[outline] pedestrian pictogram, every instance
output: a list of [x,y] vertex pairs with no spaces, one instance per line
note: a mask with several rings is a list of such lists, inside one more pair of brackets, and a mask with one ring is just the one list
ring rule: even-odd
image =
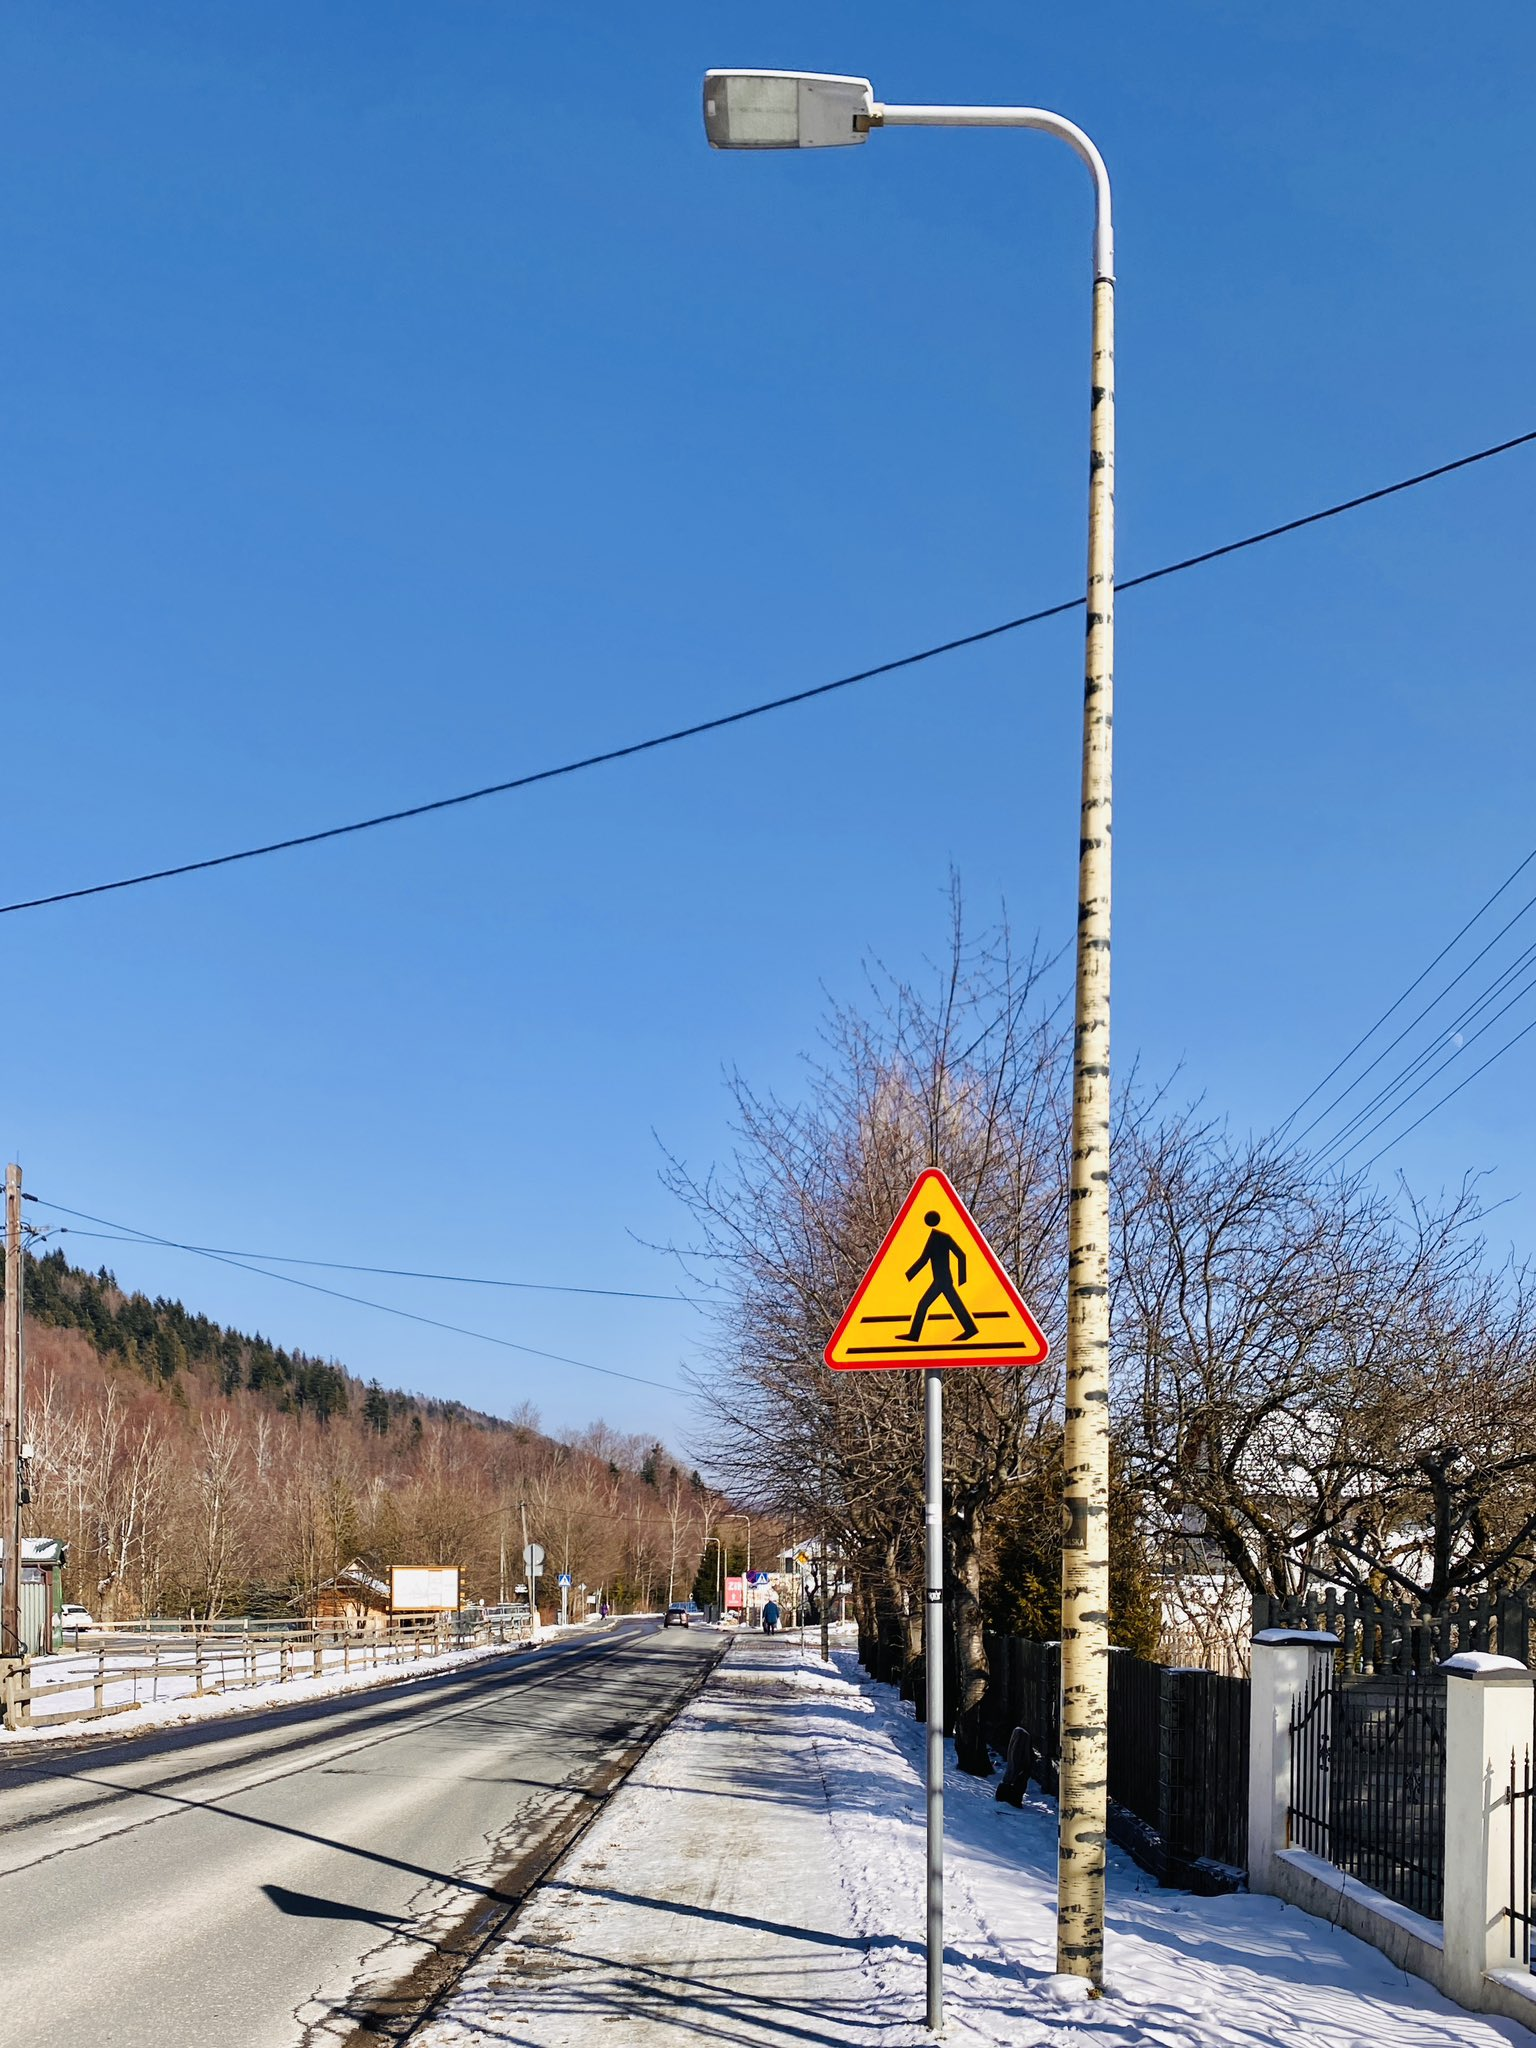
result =
[[1037,1364],[1047,1356],[1048,1345],[1034,1318],[945,1175],[934,1168],[921,1174],[860,1284],[823,1355],[829,1367],[844,1370],[923,1366],[1016,1366]]

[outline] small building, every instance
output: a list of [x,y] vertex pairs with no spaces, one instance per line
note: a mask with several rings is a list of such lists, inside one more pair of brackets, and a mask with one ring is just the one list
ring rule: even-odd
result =
[[[56,1641],[55,1619],[62,1605],[62,1573],[67,1560],[67,1546],[57,1538],[23,1537],[22,1542],[21,1625],[23,1641],[27,1653],[34,1656],[52,1652]],[[0,1536],[0,1585],[6,1568],[4,1538]]]
[[391,1622],[391,1594],[389,1582],[361,1560],[354,1559],[343,1571],[321,1585],[315,1598],[314,1615],[316,1619],[333,1621],[358,1633],[386,1632]]

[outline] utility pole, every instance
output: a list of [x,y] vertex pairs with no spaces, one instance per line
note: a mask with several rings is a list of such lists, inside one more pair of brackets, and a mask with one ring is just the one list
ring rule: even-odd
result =
[[1103,1987],[1109,1698],[1109,1458],[1111,1154],[1110,1007],[1115,418],[1114,283],[1108,180],[1097,154],[1083,137],[1075,144],[1094,170],[1097,196],[1093,293],[1085,672],[1083,705],[1068,1277],[1068,1332],[1064,1406],[1057,1970]]
[[523,1548],[523,1564],[529,1587],[529,1603],[532,1610],[532,1623],[537,1626],[542,1626],[539,1616],[538,1595],[538,1583],[539,1573],[530,1556],[526,1503],[524,1499],[519,1502]]
[[823,1446],[821,1461],[821,1514],[819,1574],[820,1608],[820,1656],[823,1663],[830,1663],[829,1628],[830,1578],[827,1527],[827,1485],[826,1454]]
[[[704,79],[704,120],[710,145],[724,150],[865,145],[876,132],[897,128],[1021,129],[1043,133],[1067,144],[1087,168],[1094,187],[1086,616],[1081,767],[1063,1470],[1057,1970],[1102,1988],[1107,1815],[1109,1410],[1110,1056],[1111,836],[1115,474],[1114,271],[1111,189],[1105,162],[1091,138],[1072,121],[1039,107],[893,105],[876,101],[869,79],[841,75],[711,70]],[[941,1398],[936,1373],[929,1371],[927,1407],[931,1457]],[[942,1601],[930,1524],[928,1596],[931,1610]],[[929,2025],[937,2033],[941,2016],[931,1975]],[[931,1465],[927,1513],[938,1516]]]
[[6,1167],[5,1212],[5,1286],[3,1344],[3,1429],[0,1433],[0,1529],[4,1542],[3,1596],[0,1600],[0,1656],[18,1656],[24,1653],[21,1632],[21,1463],[23,1396],[21,1335],[22,1329],[21,1168],[13,1162]]

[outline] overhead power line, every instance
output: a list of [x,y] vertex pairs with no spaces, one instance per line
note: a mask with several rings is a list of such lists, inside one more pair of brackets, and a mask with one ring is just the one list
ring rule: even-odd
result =
[[[211,1247],[166,1239],[156,1239],[165,1246],[201,1256],[243,1258],[278,1265],[295,1265],[316,1269],[489,1288],[652,1302],[676,1305],[698,1305],[700,1298],[681,1294],[539,1282],[368,1265],[233,1248]],[[128,1226],[112,1234],[69,1229],[68,1235],[95,1241],[130,1243],[145,1241],[145,1233],[125,1234]],[[84,1215],[51,1202],[44,1205],[62,1214]]]
[[1297,1104],[1278,1128],[1281,1136],[1300,1113],[1345,1067],[1420,986],[1498,899],[1536,858],[1534,847],[1498,885],[1473,914],[1322,1078]]
[[[1536,905],[1536,896],[1532,896],[1461,969],[1439,988],[1401,1030],[1345,1086],[1295,1134],[1293,1142],[1300,1144],[1363,1084],[1369,1075],[1437,1008],[1451,992]],[[1437,1027],[1432,1042],[1378,1090],[1377,1094],[1326,1141],[1325,1149],[1331,1148],[1344,1134],[1391,1094],[1464,1023],[1477,1014],[1489,997],[1500,992],[1508,979],[1536,954],[1536,943],[1532,943],[1494,977],[1451,1022]],[[1471,928],[1463,926],[1452,946]],[[1446,947],[1431,966],[1445,957]],[[1482,907],[1485,911],[1494,899],[1490,898]]]
[[685,1394],[690,1390],[677,1384],[603,1366],[427,1316],[250,1263],[241,1258],[184,1244],[121,1222],[64,1207],[44,1197],[34,1197],[42,1207],[126,1233],[127,1240],[185,1251],[249,1273],[407,1320],[417,1324],[480,1341],[518,1353],[675,1394]]
[[[1320,1143],[1317,1159],[1337,1164],[1400,1116],[1536,986],[1536,979],[1527,972],[1536,953],[1534,942],[1491,975],[1448,1022],[1435,1027],[1430,1039]],[[1536,858],[1534,848],[1519,861],[1452,936],[1299,1103],[1278,1129],[1282,1135],[1313,1099],[1340,1074],[1458,946]],[[1333,1114],[1536,905],[1534,896],[1522,904],[1472,957],[1431,994],[1406,1025],[1295,1134],[1292,1143],[1299,1143]],[[1524,1025],[1475,1068],[1379,1147],[1365,1165],[1371,1166],[1526,1037],[1536,1023]],[[1517,982],[1515,993],[1464,1039],[1458,1034]]]
[[[357,820],[163,868],[0,905],[2,916],[102,895],[261,858],[413,820],[497,796],[506,795],[670,746],[827,696],[1081,609],[1085,601],[1081,595],[828,681],[688,725],[488,785]],[[1118,582],[1122,594],[1210,563],[1394,496],[1536,441],[1535,429],[1355,496]]]
[[1533,1018],[1469,1074],[1443,1095],[1408,1126],[1398,1132],[1365,1163],[1366,1169],[1375,1164],[1390,1149],[1422,1124],[1461,1091],[1536,1029],[1536,1018]]
[[[1536,973],[1526,973],[1522,984],[1478,1029],[1463,1037],[1460,1030],[1529,966],[1524,957],[1495,980],[1472,1005],[1431,1041],[1402,1072],[1349,1120],[1323,1147],[1321,1157],[1336,1151],[1340,1158],[1355,1150],[1391,1122],[1527,996],[1536,985]],[[1400,1092],[1417,1073],[1418,1078],[1405,1094]],[[1446,1038],[1455,1035],[1447,1049]]]

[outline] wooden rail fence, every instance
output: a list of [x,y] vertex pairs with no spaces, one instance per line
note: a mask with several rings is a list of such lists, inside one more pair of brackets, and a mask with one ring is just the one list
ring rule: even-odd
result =
[[[82,1666],[66,1676],[40,1680],[32,1659],[0,1659],[0,1705],[6,1729],[33,1728],[104,1718],[165,1699],[207,1697],[300,1678],[350,1674],[412,1663],[456,1649],[524,1640],[526,1632],[500,1624],[397,1628],[362,1634],[327,1628],[219,1632],[216,1626],[152,1636],[126,1630],[104,1630],[88,1635],[74,1653]],[[37,1711],[37,1702],[79,1694],[79,1702],[61,1710]],[[107,1700],[107,1691],[130,1687],[130,1698]]]

